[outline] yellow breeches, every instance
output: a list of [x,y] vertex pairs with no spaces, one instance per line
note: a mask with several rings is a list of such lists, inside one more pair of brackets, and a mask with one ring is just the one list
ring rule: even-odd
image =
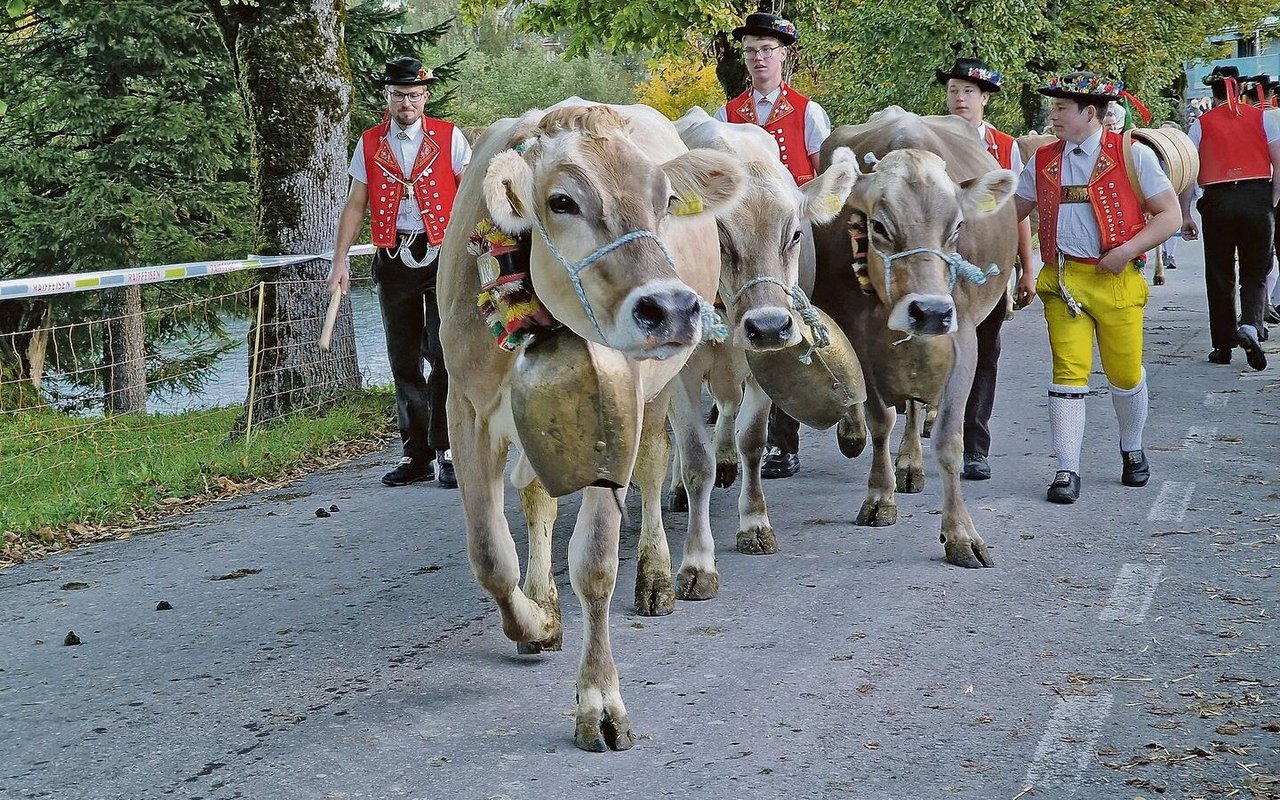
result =
[[1150,290],[1140,271],[1129,266],[1118,275],[1097,271],[1097,266],[1066,260],[1063,274],[1066,286],[1081,308],[1081,314],[1072,316],[1060,290],[1057,265],[1046,264],[1038,276],[1036,288],[1043,305],[1053,357],[1053,383],[1067,386],[1087,386],[1092,366],[1093,343],[1095,336],[1103,368],[1110,383],[1121,390],[1136,387],[1142,379],[1143,315]]

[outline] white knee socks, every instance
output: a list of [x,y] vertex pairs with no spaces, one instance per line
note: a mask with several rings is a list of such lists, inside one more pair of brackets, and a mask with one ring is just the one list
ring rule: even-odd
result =
[[1121,451],[1128,452],[1141,449],[1143,445],[1143,432],[1148,413],[1148,394],[1145,368],[1140,381],[1137,386],[1131,389],[1122,389],[1110,384],[1110,393],[1117,417],[1119,429]]
[[1057,469],[1080,473],[1080,456],[1085,427],[1085,397],[1088,387],[1070,386],[1050,384],[1048,399],[1051,433],[1057,459]]

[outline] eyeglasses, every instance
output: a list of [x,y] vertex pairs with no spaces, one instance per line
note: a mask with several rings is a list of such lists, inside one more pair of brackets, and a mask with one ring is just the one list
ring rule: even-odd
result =
[[758,56],[768,59],[773,56],[776,51],[783,49],[779,46],[766,46],[759,48],[753,48],[747,47],[743,49],[744,56],[748,61]]
[[389,90],[389,96],[391,100],[398,103],[407,100],[413,102],[417,102],[421,100],[427,95],[427,91],[403,92],[395,90]]

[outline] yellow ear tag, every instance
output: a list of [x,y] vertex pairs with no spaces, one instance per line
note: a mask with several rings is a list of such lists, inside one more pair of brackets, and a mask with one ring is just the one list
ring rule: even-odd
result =
[[992,193],[988,192],[984,196],[979,207],[981,212],[989,214],[994,212],[997,210],[998,206],[996,199]]
[[672,211],[674,215],[681,216],[694,215],[702,212],[704,209],[703,199],[698,195],[694,194],[681,195],[677,203],[673,204]]
[[837,195],[829,192],[820,195],[818,203],[821,211],[825,214],[837,214],[841,209],[843,205]]

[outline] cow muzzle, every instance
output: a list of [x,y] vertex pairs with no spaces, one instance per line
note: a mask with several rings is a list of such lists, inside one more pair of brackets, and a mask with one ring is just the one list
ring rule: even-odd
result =
[[932,336],[952,333],[957,330],[957,312],[953,298],[949,295],[930,295],[911,293],[901,298],[894,307],[888,322],[888,328],[917,336]]
[[685,348],[696,345],[701,339],[701,301],[698,295],[685,285],[677,281],[659,281],[634,289],[624,300],[617,318],[616,335],[610,337],[611,343],[635,358],[666,358]]
[[796,344],[800,339],[800,330],[794,323],[793,316],[789,309],[778,307],[765,307],[750,310],[743,314],[734,343],[746,349],[758,351],[771,351]]

